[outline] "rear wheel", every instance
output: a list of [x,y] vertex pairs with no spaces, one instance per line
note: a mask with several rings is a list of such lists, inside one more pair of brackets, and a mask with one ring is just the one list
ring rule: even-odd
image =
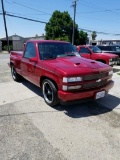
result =
[[42,90],[43,96],[45,101],[48,105],[53,106],[57,105],[59,102],[59,100],[57,94],[57,89],[55,85],[51,80],[47,79],[45,79],[42,84]]
[[13,64],[11,67],[11,71],[12,77],[14,81],[20,81],[21,80],[21,76],[17,73],[15,68]]

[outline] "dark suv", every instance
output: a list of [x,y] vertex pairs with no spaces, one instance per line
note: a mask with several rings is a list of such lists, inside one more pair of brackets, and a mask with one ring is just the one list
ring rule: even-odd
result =
[[98,45],[98,46],[102,51],[102,52],[115,54],[119,56],[119,59],[118,64],[120,64],[120,45]]

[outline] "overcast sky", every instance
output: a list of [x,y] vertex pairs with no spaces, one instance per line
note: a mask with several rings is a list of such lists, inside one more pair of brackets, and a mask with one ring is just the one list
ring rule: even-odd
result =
[[[97,40],[106,39],[120,39],[120,36],[116,36],[113,34],[120,34],[120,0],[78,0],[77,3],[76,18],[76,22],[80,28],[87,30],[89,30],[99,32],[110,33],[108,34],[97,34]],[[72,19],[73,17],[73,13],[72,0],[36,0],[32,1],[28,0],[3,0],[6,13],[17,15],[42,21],[48,22],[52,14],[55,10],[58,10],[62,12],[67,10],[70,15]],[[45,34],[45,24],[34,22],[29,21],[12,17],[6,16],[6,18],[8,29],[8,35],[10,36],[16,34],[23,37],[31,37],[36,35],[36,34],[40,35]],[[4,27],[3,18],[1,14],[0,16],[0,38],[6,37],[5,36],[5,31]],[[0,13],[2,12],[1,1],[0,3]]]

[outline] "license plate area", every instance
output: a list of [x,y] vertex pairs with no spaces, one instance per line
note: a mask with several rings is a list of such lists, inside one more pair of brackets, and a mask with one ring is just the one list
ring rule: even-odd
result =
[[101,92],[97,92],[95,96],[95,99],[97,99],[101,98],[105,96],[105,91],[99,91]]

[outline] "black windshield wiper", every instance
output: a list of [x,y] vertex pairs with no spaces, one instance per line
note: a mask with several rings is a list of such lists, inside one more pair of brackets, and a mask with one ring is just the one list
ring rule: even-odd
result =
[[69,53],[71,54],[65,54],[65,56],[77,56],[73,53]]
[[67,54],[56,55],[58,56],[56,57],[62,57],[73,56],[77,56],[75,54],[71,53]]
[[48,57],[43,57],[43,60],[56,59],[56,56],[50,56]]

